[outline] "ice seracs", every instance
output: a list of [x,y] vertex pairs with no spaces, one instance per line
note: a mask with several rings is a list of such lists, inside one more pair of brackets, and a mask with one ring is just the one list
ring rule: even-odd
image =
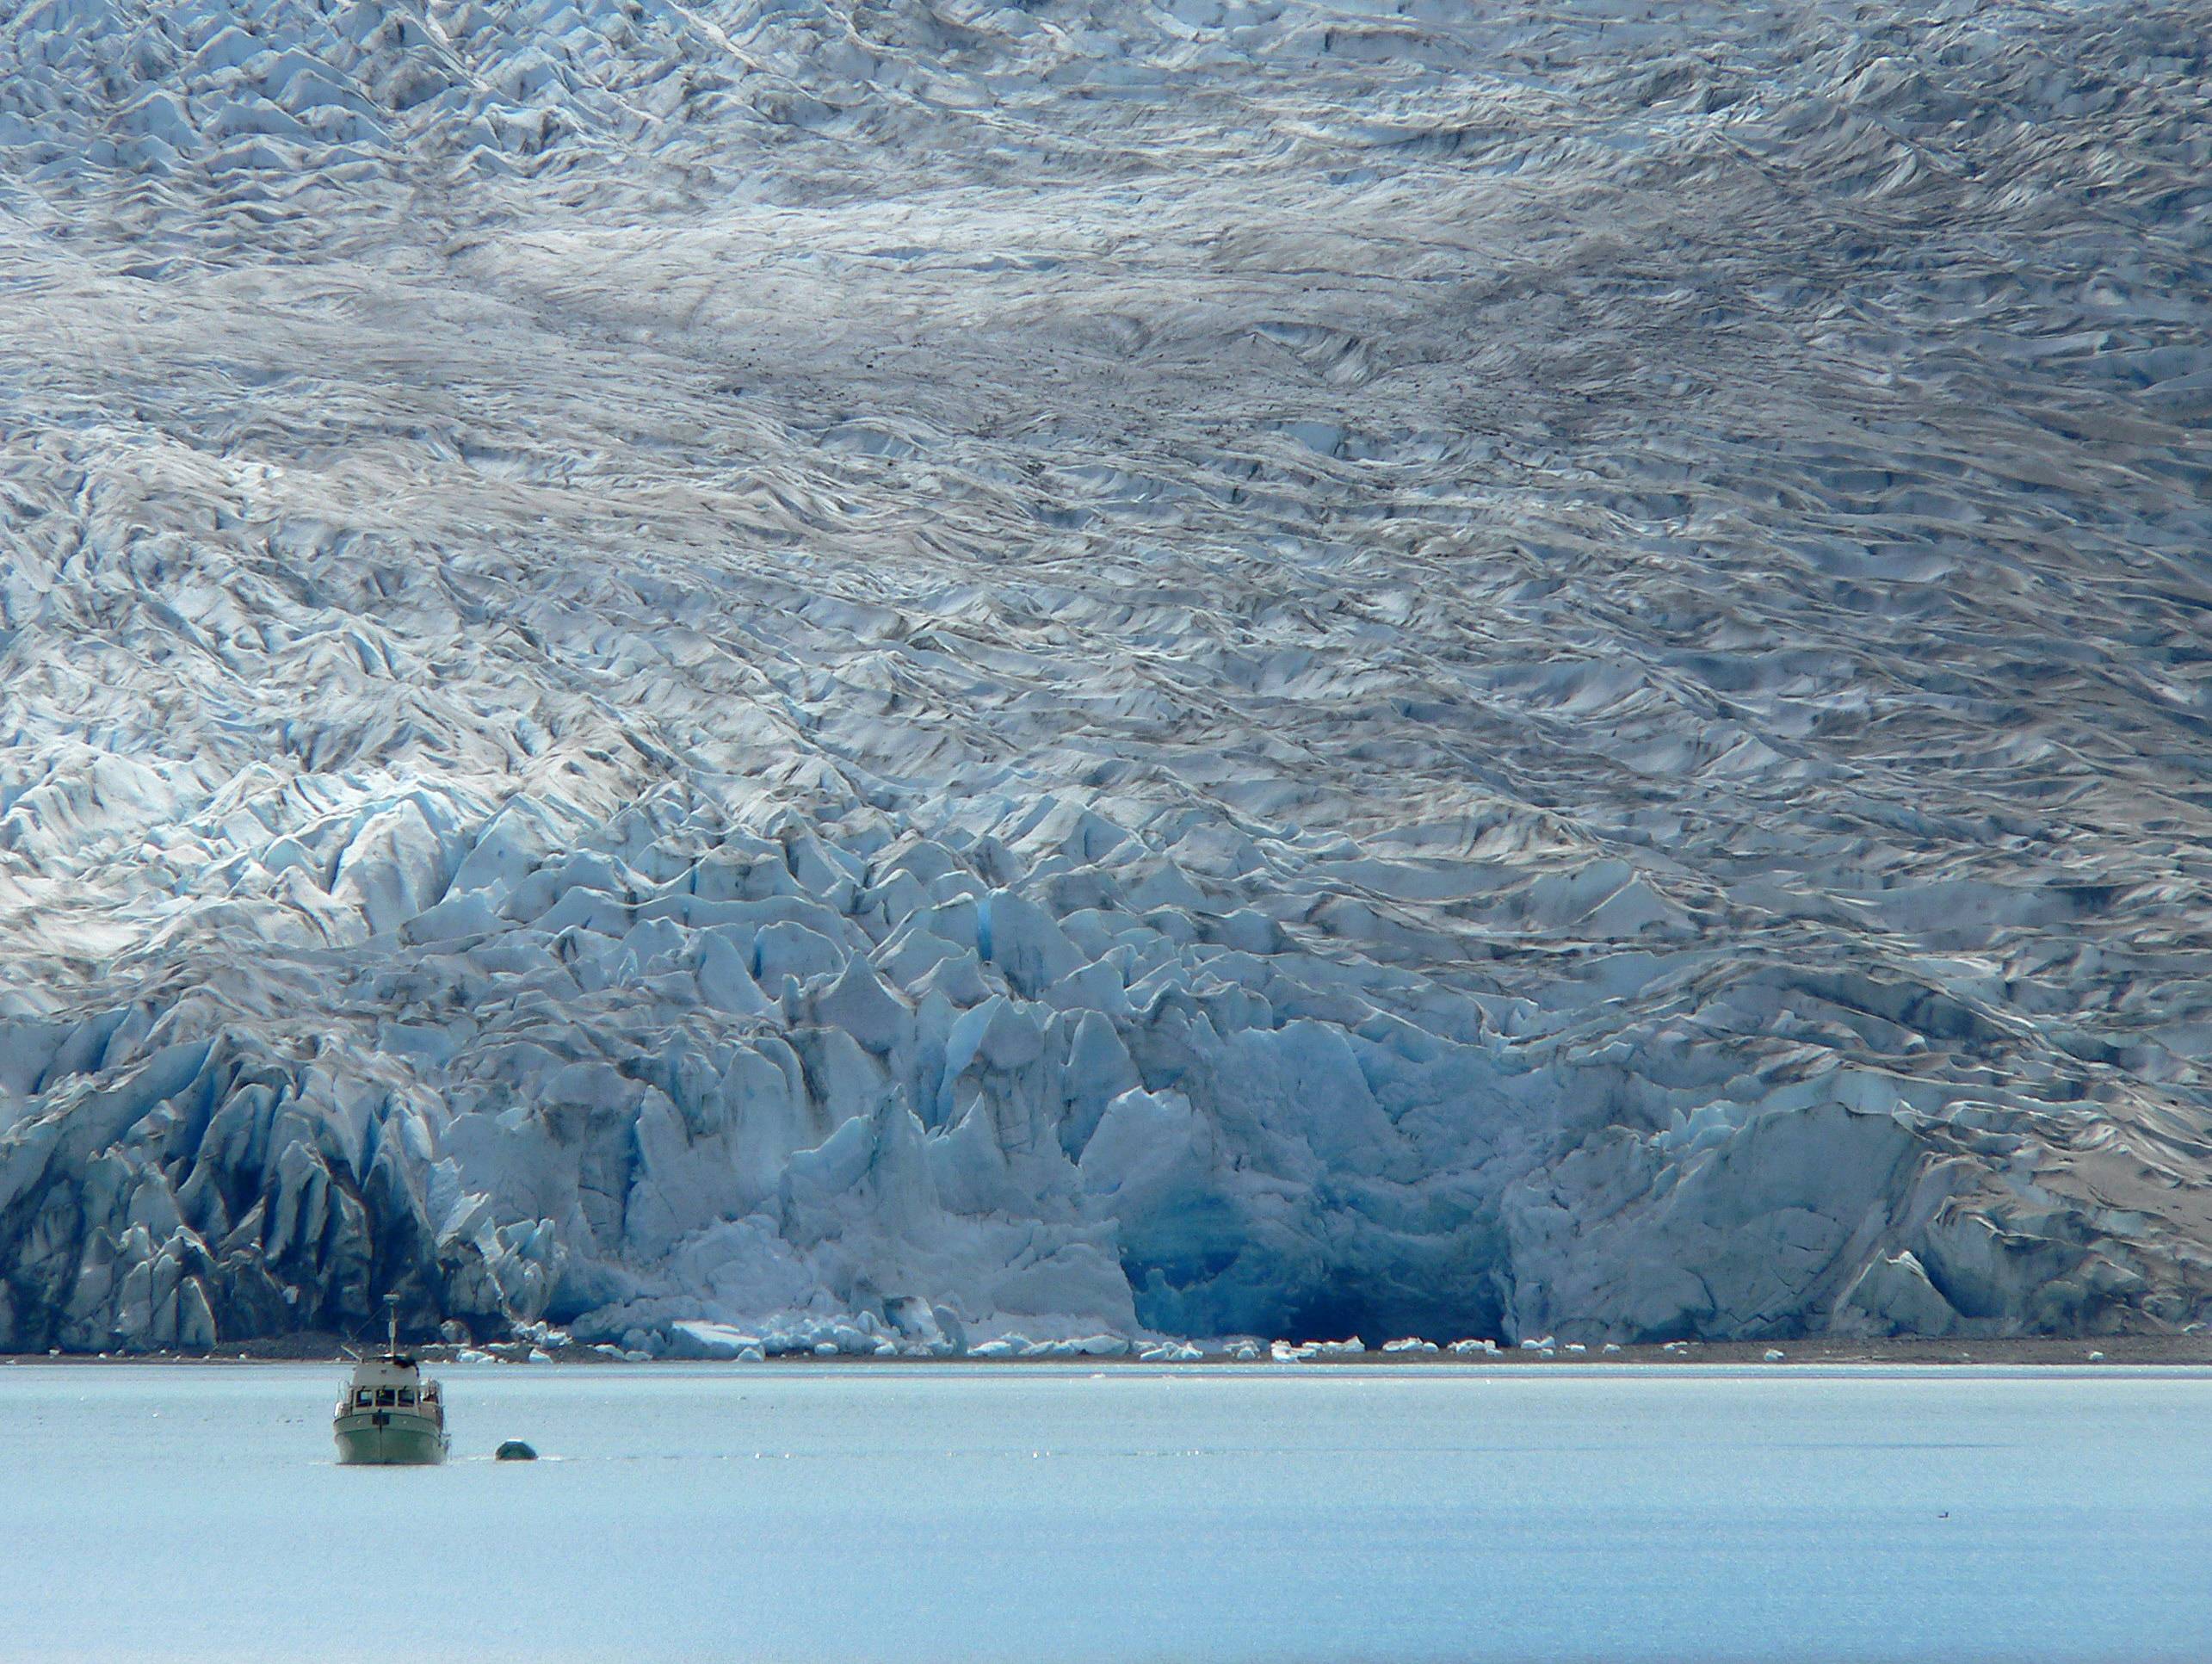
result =
[[0,357],[39,371],[0,380],[0,1350],[191,1351],[259,1334],[356,1333],[396,1294],[408,1333],[664,1357],[1089,1355],[1200,1338],[1462,1336],[1503,1345],[2168,1329],[2212,1316],[2212,801],[2205,789],[2212,274],[2201,232],[2208,0],[2032,7],[1046,0],[1023,6],[803,0],[34,0],[0,9]]

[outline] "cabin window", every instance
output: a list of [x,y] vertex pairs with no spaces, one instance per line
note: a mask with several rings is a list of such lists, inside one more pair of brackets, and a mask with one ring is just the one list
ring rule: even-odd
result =
[[392,1407],[395,1403],[395,1392],[392,1388],[376,1389],[376,1404],[381,1407]]
[[373,1394],[370,1389],[360,1389],[354,1394],[355,1404],[359,1407],[368,1407],[372,1402]]
[[411,1388],[401,1388],[399,1392],[399,1404],[403,1407],[412,1407],[416,1401],[415,1390]]

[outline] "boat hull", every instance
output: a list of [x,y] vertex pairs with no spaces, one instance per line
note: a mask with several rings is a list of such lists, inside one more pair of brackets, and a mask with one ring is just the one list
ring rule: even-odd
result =
[[448,1451],[448,1438],[434,1420],[391,1410],[342,1416],[334,1420],[334,1435],[340,1465],[430,1465],[444,1462]]

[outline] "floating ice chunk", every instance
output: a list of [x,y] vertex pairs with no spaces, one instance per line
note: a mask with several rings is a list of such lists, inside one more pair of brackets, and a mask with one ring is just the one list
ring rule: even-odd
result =
[[1407,1337],[1386,1342],[1381,1350],[1387,1354],[1421,1353],[1435,1353],[1441,1350],[1438,1345],[1417,1337]]
[[1498,1356],[1500,1350],[1494,1340],[1485,1339],[1464,1339],[1451,1343],[1449,1349],[1454,1355],[1467,1356],[1472,1355]]
[[925,1355],[945,1355],[955,1350],[930,1302],[918,1296],[907,1295],[886,1298],[883,1313],[899,1339],[903,1339],[910,1349]]
[[1763,1355],[1764,1361],[1772,1363],[1784,1361],[1785,1354],[1782,1350],[1770,1348],[1765,1351]]
[[759,1345],[758,1338],[727,1324],[689,1319],[670,1323],[667,1327],[665,1356],[674,1359],[698,1361],[726,1360],[736,1358],[744,1349]]

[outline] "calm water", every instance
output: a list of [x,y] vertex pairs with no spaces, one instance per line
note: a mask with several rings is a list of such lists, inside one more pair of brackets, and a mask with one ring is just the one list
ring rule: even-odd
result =
[[[1091,1372],[984,1368],[448,1368],[456,1459],[442,1469],[339,1469],[331,1464],[325,1410],[341,1374],[335,1367],[16,1367],[0,1368],[0,1657],[1089,1660],[2203,1659],[2212,1649],[2212,1374],[2175,1371],[1642,1371],[1283,1367]],[[528,1437],[551,1459],[524,1467],[488,1459],[504,1436]]]

